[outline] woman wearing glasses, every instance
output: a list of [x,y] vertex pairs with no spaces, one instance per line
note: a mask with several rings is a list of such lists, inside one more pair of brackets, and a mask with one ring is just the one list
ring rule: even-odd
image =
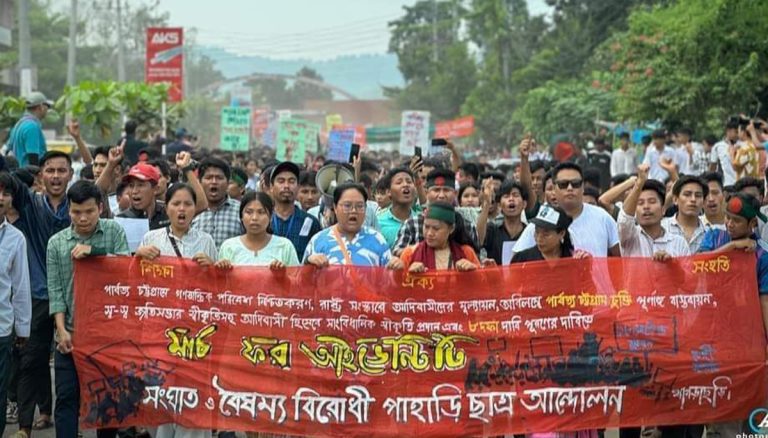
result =
[[345,183],[338,186],[334,191],[333,195],[334,209],[337,220],[336,224],[313,236],[306,249],[303,262],[321,268],[331,265],[344,265],[389,267],[395,269],[403,267],[400,260],[392,256],[389,246],[381,233],[368,227],[364,226],[367,200],[367,192],[362,185],[354,183]]

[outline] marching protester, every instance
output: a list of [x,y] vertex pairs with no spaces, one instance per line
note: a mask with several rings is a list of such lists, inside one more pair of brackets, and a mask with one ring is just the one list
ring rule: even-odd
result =
[[289,161],[285,161],[275,166],[270,172],[271,194],[274,201],[274,212],[271,223],[274,234],[286,238],[292,242],[297,254],[304,254],[310,239],[322,229],[318,220],[314,217],[296,206],[296,200],[300,170],[297,165]]
[[313,236],[306,249],[304,256],[304,262],[321,268],[329,265],[388,266],[393,259],[390,249],[381,233],[364,225],[368,196],[364,187],[356,183],[345,183],[340,185],[334,190],[333,199],[337,223]]
[[388,190],[390,201],[389,207],[380,211],[377,217],[381,232],[390,247],[394,247],[398,239],[398,234],[403,224],[411,218],[414,218],[421,214],[421,207],[416,203],[417,199],[417,193],[416,180],[413,173],[410,169],[403,167],[399,167],[390,170],[383,179]]
[[[494,260],[497,265],[508,265],[514,254],[513,248],[525,229],[526,225],[523,220],[528,203],[528,193],[520,184],[514,181],[506,181],[501,187],[498,193],[492,195],[492,190],[488,190],[482,201],[482,212],[478,224],[479,239],[487,253],[488,257]],[[490,207],[490,199],[494,195],[499,206],[504,221],[499,224],[493,223],[486,224]]]
[[[427,207],[436,201],[453,205],[456,199],[455,178],[455,173],[445,168],[435,168],[427,175],[424,184],[426,189]],[[424,237],[423,233],[425,217],[423,213],[407,219],[401,226],[392,249],[396,255],[402,253],[407,246],[414,245],[422,241]],[[477,229],[474,223],[465,218],[476,212],[468,213],[467,211],[470,207],[460,207],[455,210],[461,214],[455,226],[463,228],[472,240],[474,246],[478,246]]]
[[[165,204],[170,223],[168,227],[149,231],[143,238],[140,246],[134,256],[149,260],[153,260],[160,256],[164,256],[193,259],[200,267],[212,266],[217,258],[217,250],[213,239],[209,234],[193,229],[191,225],[196,203],[196,193],[189,185],[182,183],[173,185],[166,193]],[[165,424],[158,427],[154,434],[154,438],[204,438],[213,436],[211,431],[190,429],[177,424]]]
[[516,253],[512,256],[511,263],[519,263],[546,260],[556,260],[562,258],[585,258],[591,256],[586,251],[574,249],[569,228],[573,222],[564,209],[547,205],[542,207],[536,217],[531,220],[531,225],[535,230],[534,235],[535,245]]
[[698,252],[699,247],[706,231],[704,224],[700,218],[704,200],[708,196],[709,187],[698,177],[686,175],[679,178],[672,188],[674,204],[677,208],[676,214],[671,217],[665,217],[662,221],[662,226],[670,233],[682,236],[688,244],[692,253]]
[[405,248],[400,257],[403,266],[408,272],[417,273],[438,270],[472,271],[480,268],[481,264],[476,254],[474,241],[467,233],[465,227],[457,225],[457,221],[460,216],[451,204],[437,201],[432,203],[426,208],[423,225],[423,240],[414,245]]
[[47,99],[43,93],[37,92],[33,92],[25,98],[26,111],[9,133],[8,140],[9,145],[20,166],[35,165],[41,164],[41,159],[47,151],[46,140],[42,130],[42,121],[53,106],[53,101]]
[[[227,163],[220,159],[212,157],[202,161],[198,169],[207,207],[194,218],[192,225],[196,230],[204,232],[212,236],[217,247],[220,248],[224,241],[242,234],[242,227],[240,219],[240,202],[228,195],[228,188],[231,178],[231,168]],[[189,154],[185,153],[183,162],[177,163],[190,182],[196,181],[194,163],[187,159]]]
[[288,239],[274,234],[272,228],[272,218],[274,214],[274,204],[271,198],[263,192],[248,192],[241,202],[239,212],[245,234],[226,240],[221,246],[218,256],[217,267],[228,269],[234,266],[248,265],[259,266],[269,266],[276,269],[286,267],[300,265],[294,244]]
[[[70,225],[69,204],[66,189],[73,175],[70,155],[59,151],[49,151],[40,158],[45,194],[35,193],[18,181],[13,198],[14,206],[20,217],[15,225],[25,236],[27,245],[32,301],[32,315],[29,338],[23,348],[19,348],[18,397],[18,418],[19,430],[16,438],[29,437],[35,425],[38,429],[51,427],[51,415],[53,411],[49,363],[50,347],[53,341],[54,324],[49,315],[49,294],[47,276],[46,254],[49,238]],[[40,416],[36,422],[34,418],[36,406],[39,410]],[[5,169],[5,161],[0,166],[0,170]]]
[[[562,209],[572,220],[569,226],[569,230],[573,245],[577,249],[583,250],[595,257],[620,256],[620,251],[618,234],[615,222],[607,212],[601,208],[584,203],[584,181],[581,167],[573,163],[566,162],[558,164],[552,171],[556,206]],[[514,252],[518,253],[535,246],[535,228],[534,224],[529,224],[515,245]]]
[[[55,423],[56,435],[63,437],[77,437],[79,428],[78,424],[80,405],[80,388],[74,360],[72,356],[74,333],[73,285],[74,277],[74,261],[83,258],[109,254],[122,255],[129,255],[127,239],[123,228],[113,220],[99,218],[104,207],[101,189],[90,181],[78,181],[67,191],[68,211],[72,226],[64,229],[53,236],[48,243],[47,248],[48,289],[50,300],[49,311],[55,322],[56,332],[56,350],[54,354],[54,364],[56,383]],[[114,437],[118,434],[116,429],[97,430],[98,437]]]
[[[6,422],[8,402],[9,385],[17,384],[17,380],[10,378],[12,374],[12,359],[13,349],[23,347],[30,335],[30,323],[32,316],[32,311],[30,283],[27,254],[27,245],[24,235],[7,220],[7,211],[12,208],[12,196],[16,191],[16,181],[6,172],[0,172],[0,268],[0,437],[5,432]],[[12,402],[16,403],[15,395]],[[15,387],[11,392],[16,393]]]

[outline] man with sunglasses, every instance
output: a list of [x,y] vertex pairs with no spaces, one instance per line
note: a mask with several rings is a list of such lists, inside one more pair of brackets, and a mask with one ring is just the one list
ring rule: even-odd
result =
[[[583,173],[581,167],[575,163],[565,162],[555,167],[553,171],[555,189],[555,193],[559,206],[574,220],[568,229],[575,249],[586,251],[595,257],[620,256],[619,241],[616,223],[608,213],[601,208],[584,203]],[[535,246],[534,232],[536,228],[532,225],[528,225],[515,245],[514,252],[517,253]]]

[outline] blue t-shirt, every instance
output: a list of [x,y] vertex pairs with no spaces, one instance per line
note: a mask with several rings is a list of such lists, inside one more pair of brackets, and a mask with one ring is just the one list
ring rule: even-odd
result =
[[[750,237],[756,241],[756,246],[755,253],[757,264],[757,270],[758,290],[761,295],[768,294],[768,244],[754,234]],[[704,237],[698,252],[708,252],[719,248],[732,241],[730,235],[727,231],[720,229],[709,229]]]
[[20,168],[29,165],[28,154],[35,154],[41,157],[47,151],[46,142],[42,130],[42,124],[38,119],[29,113],[25,113],[23,117],[16,124],[9,135],[8,143],[19,163]]

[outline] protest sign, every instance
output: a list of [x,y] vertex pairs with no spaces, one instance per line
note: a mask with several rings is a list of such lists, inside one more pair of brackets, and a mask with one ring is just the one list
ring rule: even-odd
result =
[[248,151],[250,143],[250,135],[251,109],[247,107],[223,107],[221,115],[221,130],[220,149],[228,151]]
[[307,122],[299,119],[287,119],[279,121],[276,141],[276,158],[280,161],[288,160],[297,163],[304,163],[306,151],[306,130]]
[[447,139],[465,137],[471,136],[474,132],[474,116],[468,116],[460,118],[452,120],[435,123],[435,130],[434,137]]
[[425,152],[430,143],[429,133],[430,129],[430,113],[423,111],[404,111],[402,114],[401,125],[400,144],[399,151],[401,155],[408,156],[414,155],[414,147],[421,147]]
[[332,130],[337,126],[341,125],[343,123],[343,119],[341,115],[339,114],[330,114],[326,116],[326,131],[330,132]]
[[664,263],[632,258],[590,259],[531,263],[462,273],[447,271],[412,276],[377,268],[330,267],[319,271],[310,266],[277,271],[246,266],[228,271],[200,267],[188,260],[162,257],[151,262],[129,257],[102,257],[76,262],[74,352],[81,388],[81,417],[86,428],[175,423],[199,429],[244,430],[319,436],[401,436],[498,435],[536,431],[566,431],[625,426],[711,423],[744,418],[763,401],[766,380],[764,332],[757,289],[754,254],[732,253],[698,256]]
[[264,133],[267,129],[269,127],[270,109],[269,107],[257,107],[252,110],[252,132],[253,138],[258,139],[262,139]]
[[332,161],[336,161],[344,163],[348,162],[351,149],[351,144],[354,143],[355,133],[354,129],[335,129],[330,132],[328,142],[328,149],[327,160]]
[[305,131],[306,141],[305,148],[306,152],[317,153],[318,149],[318,145],[319,137],[321,130],[321,125],[316,123],[306,122],[305,127]]
[[146,28],[146,37],[145,80],[148,83],[167,83],[171,86],[168,91],[168,102],[174,103],[182,101],[183,95],[183,68],[184,64],[183,33],[183,28]]

